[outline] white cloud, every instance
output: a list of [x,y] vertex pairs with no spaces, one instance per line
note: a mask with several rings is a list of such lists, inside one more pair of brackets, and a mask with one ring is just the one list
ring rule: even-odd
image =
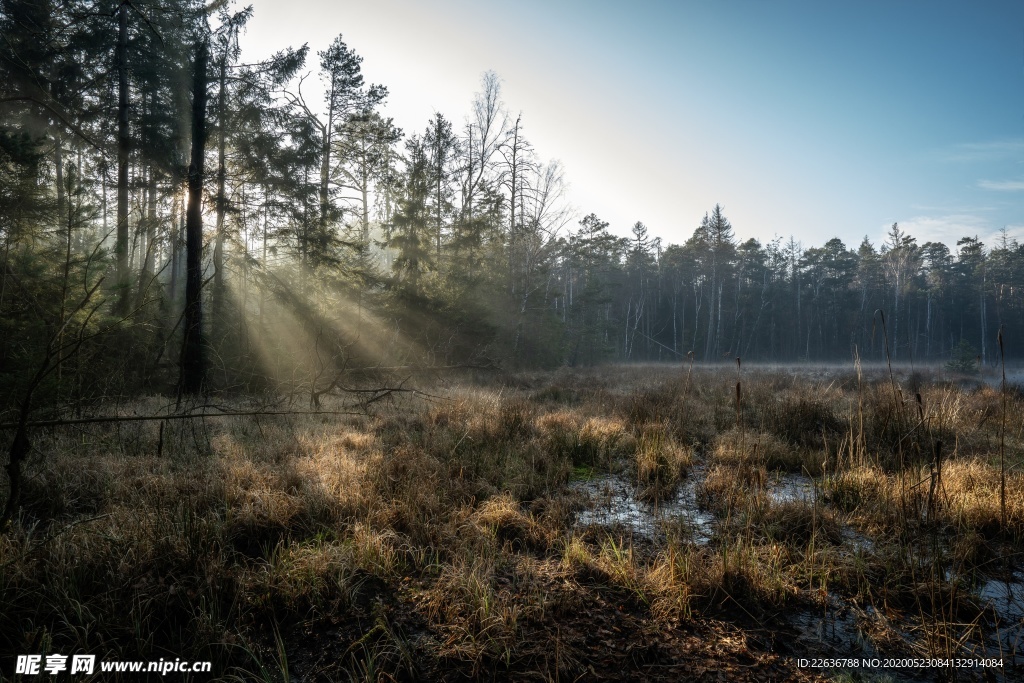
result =
[[[916,238],[919,244],[931,241],[942,242],[951,249],[955,249],[956,241],[965,236],[976,236],[991,247],[1002,226],[993,225],[990,220],[974,214],[948,214],[935,216],[918,216],[898,221],[900,228]],[[1010,237],[1024,238],[1024,226],[1006,225]],[[876,245],[883,244],[891,224],[890,222],[881,229]]]
[[1024,180],[1013,180],[995,181],[982,179],[977,183],[980,188],[987,190],[1007,192],[1017,192],[1024,191]]

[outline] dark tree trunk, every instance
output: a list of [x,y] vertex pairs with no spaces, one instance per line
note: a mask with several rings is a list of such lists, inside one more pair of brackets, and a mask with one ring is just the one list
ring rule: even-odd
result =
[[178,301],[178,284],[180,253],[179,206],[180,201],[177,195],[177,187],[175,187],[175,195],[172,200],[170,217],[169,250],[170,270],[168,288],[166,299],[174,308]]
[[224,290],[224,258],[223,254],[225,237],[226,191],[226,135],[227,131],[226,112],[226,95],[228,47],[225,47],[225,51],[221,58],[219,72],[219,88],[217,106],[218,148],[218,163],[216,181],[217,185],[216,196],[216,228],[213,258],[214,274],[212,298],[213,318],[217,326],[222,325]]
[[61,226],[66,215],[65,206],[65,185],[64,174],[63,145],[60,132],[56,131],[54,138],[55,143],[54,150],[55,179],[57,207],[56,205],[57,225]]
[[128,3],[123,1],[118,10],[117,70],[118,74],[118,129],[117,133],[118,169],[117,200],[117,218],[115,252],[116,256],[116,286],[117,290],[116,309],[118,315],[127,315],[128,311],[130,291],[128,248],[129,231],[128,220],[128,193],[130,137],[129,133],[127,53],[128,37],[127,23],[128,19]]
[[[136,309],[141,313],[155,279],[155,265],[157,242],[156,232],[157,224],[157,172],[156,165],[151,163],[144,173],[146,184],[142,194],[143,201],[140,205],[140,241],[143,246],[140,261],[140,275],[136,297]],[[155,110],[155,95],[150,94],[147,110],[147,114],[152,115]],[[153,143],[146,134],[146,130],[143,126],[142,148],[146,149]]]
[[326,230],[329,222],[330,206],[329,181],[330,177],[331,143],[331,133],[330,129],[333,113],[331,109],[328,118],[328,123],[322,134],[322,155],[320,173],[319,200],[319,223],[321,230]]
[[191,162],[188,171],[188,184],[189,190],[186,217],[186,297],[184,315],[184,334],[180,365],[180,392],[187,395],[194,395],[202,392],[205,376],[205,369],[203,348],[201,291],[202,285],[202,195],[204,175],[204,159],[206,139],[207,77],[208,45],[204,40],[197,48],[193,89]]
[[138,304],[141,308],[150,294],[156,276],[154,271],[157,253],[157,190],[156,169],[151,166],[148,172],[147,185],[145,193],[146,201],[146,216],[144,225],[145,245],[142,262],[142,275],[140,279],[138,297]]
[[322,231],[326,231],[330,216],[330,198],[329,189],[331,154],[335,100],[335,92],[336,84],[332,76],[331,88],[328,92],[329,103],[326,122],[322,132],[322,150],[320,174],[319,201],[319,226]]

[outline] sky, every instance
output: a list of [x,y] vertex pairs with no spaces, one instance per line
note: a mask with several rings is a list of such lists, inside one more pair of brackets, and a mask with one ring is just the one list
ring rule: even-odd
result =
[[408,133],[423,131],[435,111],[462,126],[485,70],[501,76],[503,100],[511,115],[522,114],[524,133],[543,160],[559,159],[569,182],[568,200],[580,217],[594,212],[622,236],[639,220],[667,243],[683,243],[717,202],[741,239],[793,238],[810,248],[837,236],[854,249],[866,236],[878,247],[894,221],[921,243],[941,240],[953,249],[958,238],[977,235],[992,246],[1002,230],[1024,242],[1024,2],[904,2],[687,1],[519,0],[514,3],[477,0],[251,0],[256,12],[241,42],[246,61],[307,42],[312,50],[304,93],[315,97],[316,55],[338,35],[362,57],[366,81],[389,87],[386,114]]

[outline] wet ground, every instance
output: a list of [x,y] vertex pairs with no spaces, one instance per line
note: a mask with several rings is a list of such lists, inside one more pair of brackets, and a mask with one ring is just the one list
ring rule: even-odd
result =
[[987,609],[986,651],[991,656],[1000,656],[1005,660],[1024,668],[1024,572],[1017,572],[1004,579],[993,579],[982,582],[977,586],[975,591],[978,598]]
[[623,475],[609,474],[575,482],[571,488],[584,496],[587,505],[577,514],[576,523],[577,528],[596,526],[614,528],[649,541],[664,541],[668,530],[682,528],[689,531],[691,540],[699,544],[707,544],[714,534],[716,519],[712,513],[700,509],[696,497],[696,487],[703,480],[704,472],[703,467],[694,467],[675,495],[667,500],[652,503],[639,499],[636,486]]
[[[713,541],[720,522],[713,513],[700,508],[695,492],[705,476],[703,465],[692,468],[675,495],[658,503],[649,503],[639,497],[636,485],[624,474],[609,474],[573,482],[570,487],[586,501],[576,517],[576,528],[604,527],[654,543],[664,542],[668,532],[682,528],[687,531],[691,542],[705,546]],[[783,646],[796,656],[865,657],[919,656],[923,645],[920,630],[910,623],[895,622],[870,606],[860,608],[838,594],[829,593],[823,606],[789,608],[777,617],[793,637]],[[983,578],[967,585],[974,601],[982,610],[973,623],[961,625],[963,632],[973,634],[964,638],[958,656],[998,658],[1004,663],[994,680],[1024,680],[1024,572],[1017,571],[1001,579]],[[805,502],[812,505],[821,494],[821,482],[800,474],[774,474],[768,483],[766,494],[776,503]],[[843,540],[853,553],[870,554],[875,551],[877,541],[844,523],[840,528]],[[933,680],[935,671],[918,673],[894,669],[889,671],[879,670],[874,674],[888,674],[896,680]],[[869,634],[885,631],[903,652],[881,651],[893,647],[893,641],[878,646]]]

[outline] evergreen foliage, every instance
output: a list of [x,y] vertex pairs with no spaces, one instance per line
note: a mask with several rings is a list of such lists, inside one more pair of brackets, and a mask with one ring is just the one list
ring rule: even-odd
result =
[[[853,249],[837,238],[806,247],[792,239],[740,240],[722,205],[714,205],[682,244],[664,244],[647,225],[611,226],[594,214],[573,217],[562,196],[565,182],[560,164],[545,161],[529,141],[529,114],[508,115],[497,74],[485,73],[462,126],[441,112],[407,135],[380,112],[389,91],[364,80],[361,56],[339,36],[310,63],[308,48],[285,49],[264,62],[247,62],[237,43],[252,10],[186,0],[89,1],[85,0],[0,0],[0,375],[9,391],[3,409],[18,406],[56,331],[69,352],[36,391],[35,405],[55,413],[84,398],[157,391],[315,386],[343,370],[385,364],[480,364],[513,367],[599,364],[606,361],[682,361],[691,350],[702,361],[743,358],[783,361],[884,360],[881,336],[873,329],[874,311],[885,310],[892,358],[944,362],[958,370],[995,359],[997,329],[1010,341],[1024,335],[1024,248],[1005,233],[992,245],[968,235],[953,245],[917,240],[895,223],[880,247],[865,239]],[[326,87],[323,103],[307,103],[300,84],[311,69]],[[205,378],[180,384],[178,371],[198,367]],[[209,144],[196,144],[198,114],[203,113]],[[195,83],[204,82],[207,102],[196,111]],[[185,334],[200,319],[198,348]],[[207,64],[195,72],[203,45]]]

